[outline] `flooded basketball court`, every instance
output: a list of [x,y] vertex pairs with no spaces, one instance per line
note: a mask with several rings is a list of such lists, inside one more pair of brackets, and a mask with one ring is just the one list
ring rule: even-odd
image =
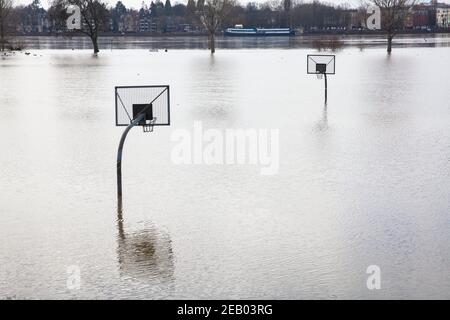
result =
[[[0,298],[145,298],[150,299],[173,298],[271,298],[276,299],[347,298],[450,298],[450,217],[450,93],[445,75],[450,69],[449,46],[422,46],[395,48],[390,58],[383,48],[362,48],[349,46],[336,53],[336,74],[328,77],[328,106],[323,104],[324,82],[306,73],[306,54],[317,52],[309,48],[218,50],[214,57],[204,50],[173,50],[153,52],[146,49],[102,50],[97,58],[88,50],[30,50],[30,56],[19,52],[0,61]],[[174,135],[181,130],[193,133],[198,122],[204,130],[278,130],[279,164],[275,174],[262,175],[260,166],[249,163],[239,164],[177,163],[173,161]],[[121,219],[117,214],[116,183],[116,150],[124,127],[115,127],[114,86],[151,84],[170,85],[171,125],[144,134],[139,127],[131,130],[124,148],[123,165],[124,207]],[[381,269],[381,290],[368,290],[366,269],[373,264]]]

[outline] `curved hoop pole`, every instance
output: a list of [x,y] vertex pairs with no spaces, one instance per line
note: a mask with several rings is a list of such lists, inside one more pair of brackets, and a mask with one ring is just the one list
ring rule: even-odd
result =
[[117,186],[118,208],[118,212],[121,217],[122,209],[122,172],[121,168],[122,158],[122,152],[125,140],[129,131],[140,121],[146,116],[143,114],[141,114],[135,118],[127,127],[122,134],[118,149],[117,158]]

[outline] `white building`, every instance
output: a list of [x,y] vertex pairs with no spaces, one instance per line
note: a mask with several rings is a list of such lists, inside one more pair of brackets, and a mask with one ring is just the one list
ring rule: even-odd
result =
[[441,4],[436,7],[436,24],[438,28],[449,28],[450,26],[450,6],[448,5],[443,5]]

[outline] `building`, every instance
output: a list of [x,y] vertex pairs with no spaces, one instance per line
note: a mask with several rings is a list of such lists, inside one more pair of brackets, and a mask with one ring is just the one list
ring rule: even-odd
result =
[[347,16],[348,18],[346,27],[351,30],[354,29],[358,29],[362,28],[365,24],[365,12],[361,12],[360,10],[353,9],[355,10],[347,10]]
[[430,15],[430,11],[434,11],[429,7],[431,6],[426,6],[420,5],[413,8],[412,21],[412,26],[415,28],[425,28],[430,26],[430,18],[429,20]]
[[410,29],[426,29],[445,28],[449,28],[450,24],[450,5],[439,3],[437,1],[433,0],[431,2],[414,5],[408,14],[404,23],[405,28]]
[[450,27],[450,5],[442,4],[438,4],[436,7],[436,25],[438,28],[447,29]]
[[151,10],[148,10],[146,6],[143,5],[139,12],[138,25],[137,31],[140,32],[157,32],[158,30],[158,19],[153,17],[152,18]]

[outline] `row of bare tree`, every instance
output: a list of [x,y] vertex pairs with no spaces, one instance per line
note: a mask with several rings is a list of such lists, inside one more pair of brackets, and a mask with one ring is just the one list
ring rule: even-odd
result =
[[[50,13],[55,21],[59,21],[63,22],[68,19],[67,8],[74,5],[80,8],[81,18],[81,23],[82,27],[77,31],[86,35],[91,39],[95,55],[99,52],[98,39],[100,33],[108,22],[108,9],[106,3],[99,0],[54,0],[51,6],[52,10]],[[228,17],[236,3],[235,0],[205,0],[200,9],[195,14],[208,32],[209,36],[209,46],[211,53],[215,53],[215,35],[221,26],[224,19]]]
[[[102,30],[106,30],[109,23],[109,13],[108,8],[104,0],[53,0],[48,10],[48,14],[56,28],[62,30],[66,30],[66,22],[69,16],[66,9],[70,6],[76,6],[80,8],[81,18],[81,27],[77,32],[87,35],[91,39],[95,55],[99,52],[98,38]],[[193,5],[192,14],[197,21],[202,24],[209,34],[209,46],[211,53],[215,53],[215,36],[219,29],[224,26],[225,21],[229,24],[234,21],[233,17],[237,16],[240,7],[235,0],[199,0],[196,7],[194,0],[189,0],[188,7]],[[413,6],[416,0],[369,0],[368,4],[375,5],[381,9],[383,23],[382,25],[387,35],[387,51],[391,53],[392,47],[392,41],[397,32],[401,29],[409,9]],[[8,44],[8,40],[6,36],[13,20],[13,0],[0,0],[0,48],[3,52]],[[289,20],[292,16],[292,10],[293,4],[291,0],[282,0],[278,5],[280,12],[284,12],[285,24],[289,25]],[[313,9],[321,5],[317,2],[313,2],[311,5]],[[247,7],[251,14],[251,3]]]

